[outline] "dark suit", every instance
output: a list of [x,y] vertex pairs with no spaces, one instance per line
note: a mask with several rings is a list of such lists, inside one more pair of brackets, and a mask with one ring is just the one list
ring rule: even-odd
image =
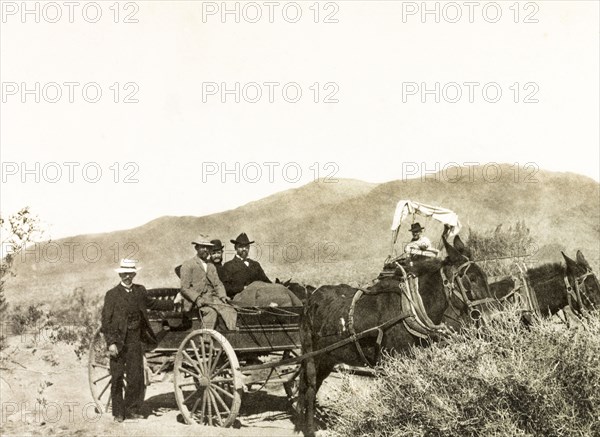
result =
[[[102,313],[102,326],[101,330],[105,338],[107,346],[115,344],[119,352],[117,356],[110,359],[112,411],[114,416],[124,416],[130,412],[136,412],[141,406],[144,400],[143,355],[143,343],[147,343],[152,347],[156,347],[157,341],[156,337],[150,326],[147,314],[147,309],[166,310],[172,310],[174,305],[171,300],[155,300],[147,296],[146,288],[141,285],[133,284],[130,293],[121,283],[106,293]],[[126,373],[127,385],[125,392],[125,398],[123,398],[123,377]]]
[[224,284],[229,297],[233,297],[244,289],[244,287],[255,281],[271,282],[258,262],[247,258],[246,261],[250,262],[248,267],[237,255],[232,259],[224,264],[221,272],[223,276],[222,280]]
[[221,262],[217,263],[211,261],[211,262],[215,267],[217,270],[218,275],[221,281],[223,281],[223,265]]

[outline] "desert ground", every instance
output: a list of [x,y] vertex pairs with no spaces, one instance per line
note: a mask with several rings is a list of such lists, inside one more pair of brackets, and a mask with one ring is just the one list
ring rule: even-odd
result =
[[[156,375],[147,390],[144,411],[148,418],[140,420],[127,420],[123,423],[116,423],[110,414],[100,414],[96,412],[88,384],[87,356],[79,360],[74,352],[73,347],[62,343],[55,344],[40,337],[36,338],[31,334],[8,337],[8,346],[3,352],[0,386],[0,396],[2,400],[1,436],[45,435],[68,436],[107,435],[124,436],[299,436],[294,431],[287,400],[282,386],[275,386],[253,393],[244,393],[240,413],[233,427],[223,428],[183,424],[173,393],[172,373]],[[326,403],[333,401],[328,397],[328,385],[335,384],[338,379],[333,374],[320,392],[319,401]]]

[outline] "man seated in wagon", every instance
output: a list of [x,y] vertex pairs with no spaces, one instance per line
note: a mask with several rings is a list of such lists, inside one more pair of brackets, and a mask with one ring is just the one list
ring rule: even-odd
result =
[[196,251],[196,255],[182,264],[181,269],[181,295],[184,299],[183,308],[185,312],[190,311],[194,306],[198,308],[203,327],[207,329],[214,329],[218,315],[222,317],[228,329],[234,330],[236,325],[237,312],[229,303],[229,299],[226,294],[225,288],[219,277],[215,266],[209,260],[209,250],[214,246],[206,235],[202,234],[191,242]]
[[236,238],[229,241],[234,245],[236,256],[224,264],[219,274],[225,286],[228,297],[232,298],[232,302],[236,305],[247,307],[281,306],[279,307],[301,306],[302,302],[289,290],[282,284],[273,283],[267,276],[259,262],[249,258],[250,245],[255,242],[249,239],[246,233],[242,233]]
[[[396,242],[401,225],[408,217],[412,216],[414,221],[415,216],[419,215],[428,219],[432,219],[444,225],[444,230],[441,238],[447,240],[458,234],[461,226],[457,216],[454,212],[448,209],[435,206],[428,205],[410,200],[400,200],[397,205],[392,224],[392,255],[395,252],[394,245]],[[403,253],[399,256],[395,258],[391,255],[386,262],[397,262],[401,264],[408,264],[413,261],[418,261],[441,256],[440,250],[433,245],[430,239],[423,234],[425,228],[418,222],[413,222],[409,230],[412,234],[412,239],[403,248]],[[440,249],[442,244],[440,239]]]
[[405,246],[404,250],[406,254],[417,256],[434,257],[438,255],[439,251],[433,247],[431,242],[428,237],[422,234],[425,228],[421,226],[417,221],[411,225],[410,231],[412,234],[412,240]]
[[236,255],[224,264],[221,272],[224,285],[228,296],[232,299],[247,286],[256,281],[260,281],[266,283],[271,283],[271,280],[268,278],[259,262],[249,258],[250,245],[255,242],[250,240],[246,233],[241,233],[237,238],[229,241],[234,245]]

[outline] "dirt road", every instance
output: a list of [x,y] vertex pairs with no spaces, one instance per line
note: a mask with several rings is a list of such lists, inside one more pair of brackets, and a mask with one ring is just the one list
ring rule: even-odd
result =
[[[89,392],[86,356],[80,362],[73,351],[73,347],[63,344],[55,344],[25,335],[8,338],[9,347],[2,352],[3,357],[0,384],[0,393],[2,408],[1,419],[2,436],[40,435],[76,436],[99,435],[132,436],[296,436],[288,409],[288,402],[281,386],[251,394],[244,393],[240,413],[234,427],[225,429],[198,425],[192,426],[184,424],[179,414],[173,393],[172,373],[167,375],[164,381],[154,382],[147,389],[145,408],[147,419],[115,423],[110,415],[97,413]],[[326,397],[328,388],[324,387],[320,397]]]

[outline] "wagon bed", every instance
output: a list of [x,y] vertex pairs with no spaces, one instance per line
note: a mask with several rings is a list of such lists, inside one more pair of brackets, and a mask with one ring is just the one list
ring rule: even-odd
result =
[[[299,331],[300,318],[304,307],[254,307],[248,308],[237,308],[238,313],[236,326],[236,330],[228,330],[220,316],[214,329],[224,336],[237,353],[268,353],[300,348]],[[189,317],[180,311],[165,312],[161,311],[147,311],[153,332],[159,333],[159,343],[154,352],[175,352],[190,331],[201,329],[201,325],[196,308]],[[175,295],[179,292],[179,288],[148,289],[148,293],[151,297],[163,299],[174,299]]]

